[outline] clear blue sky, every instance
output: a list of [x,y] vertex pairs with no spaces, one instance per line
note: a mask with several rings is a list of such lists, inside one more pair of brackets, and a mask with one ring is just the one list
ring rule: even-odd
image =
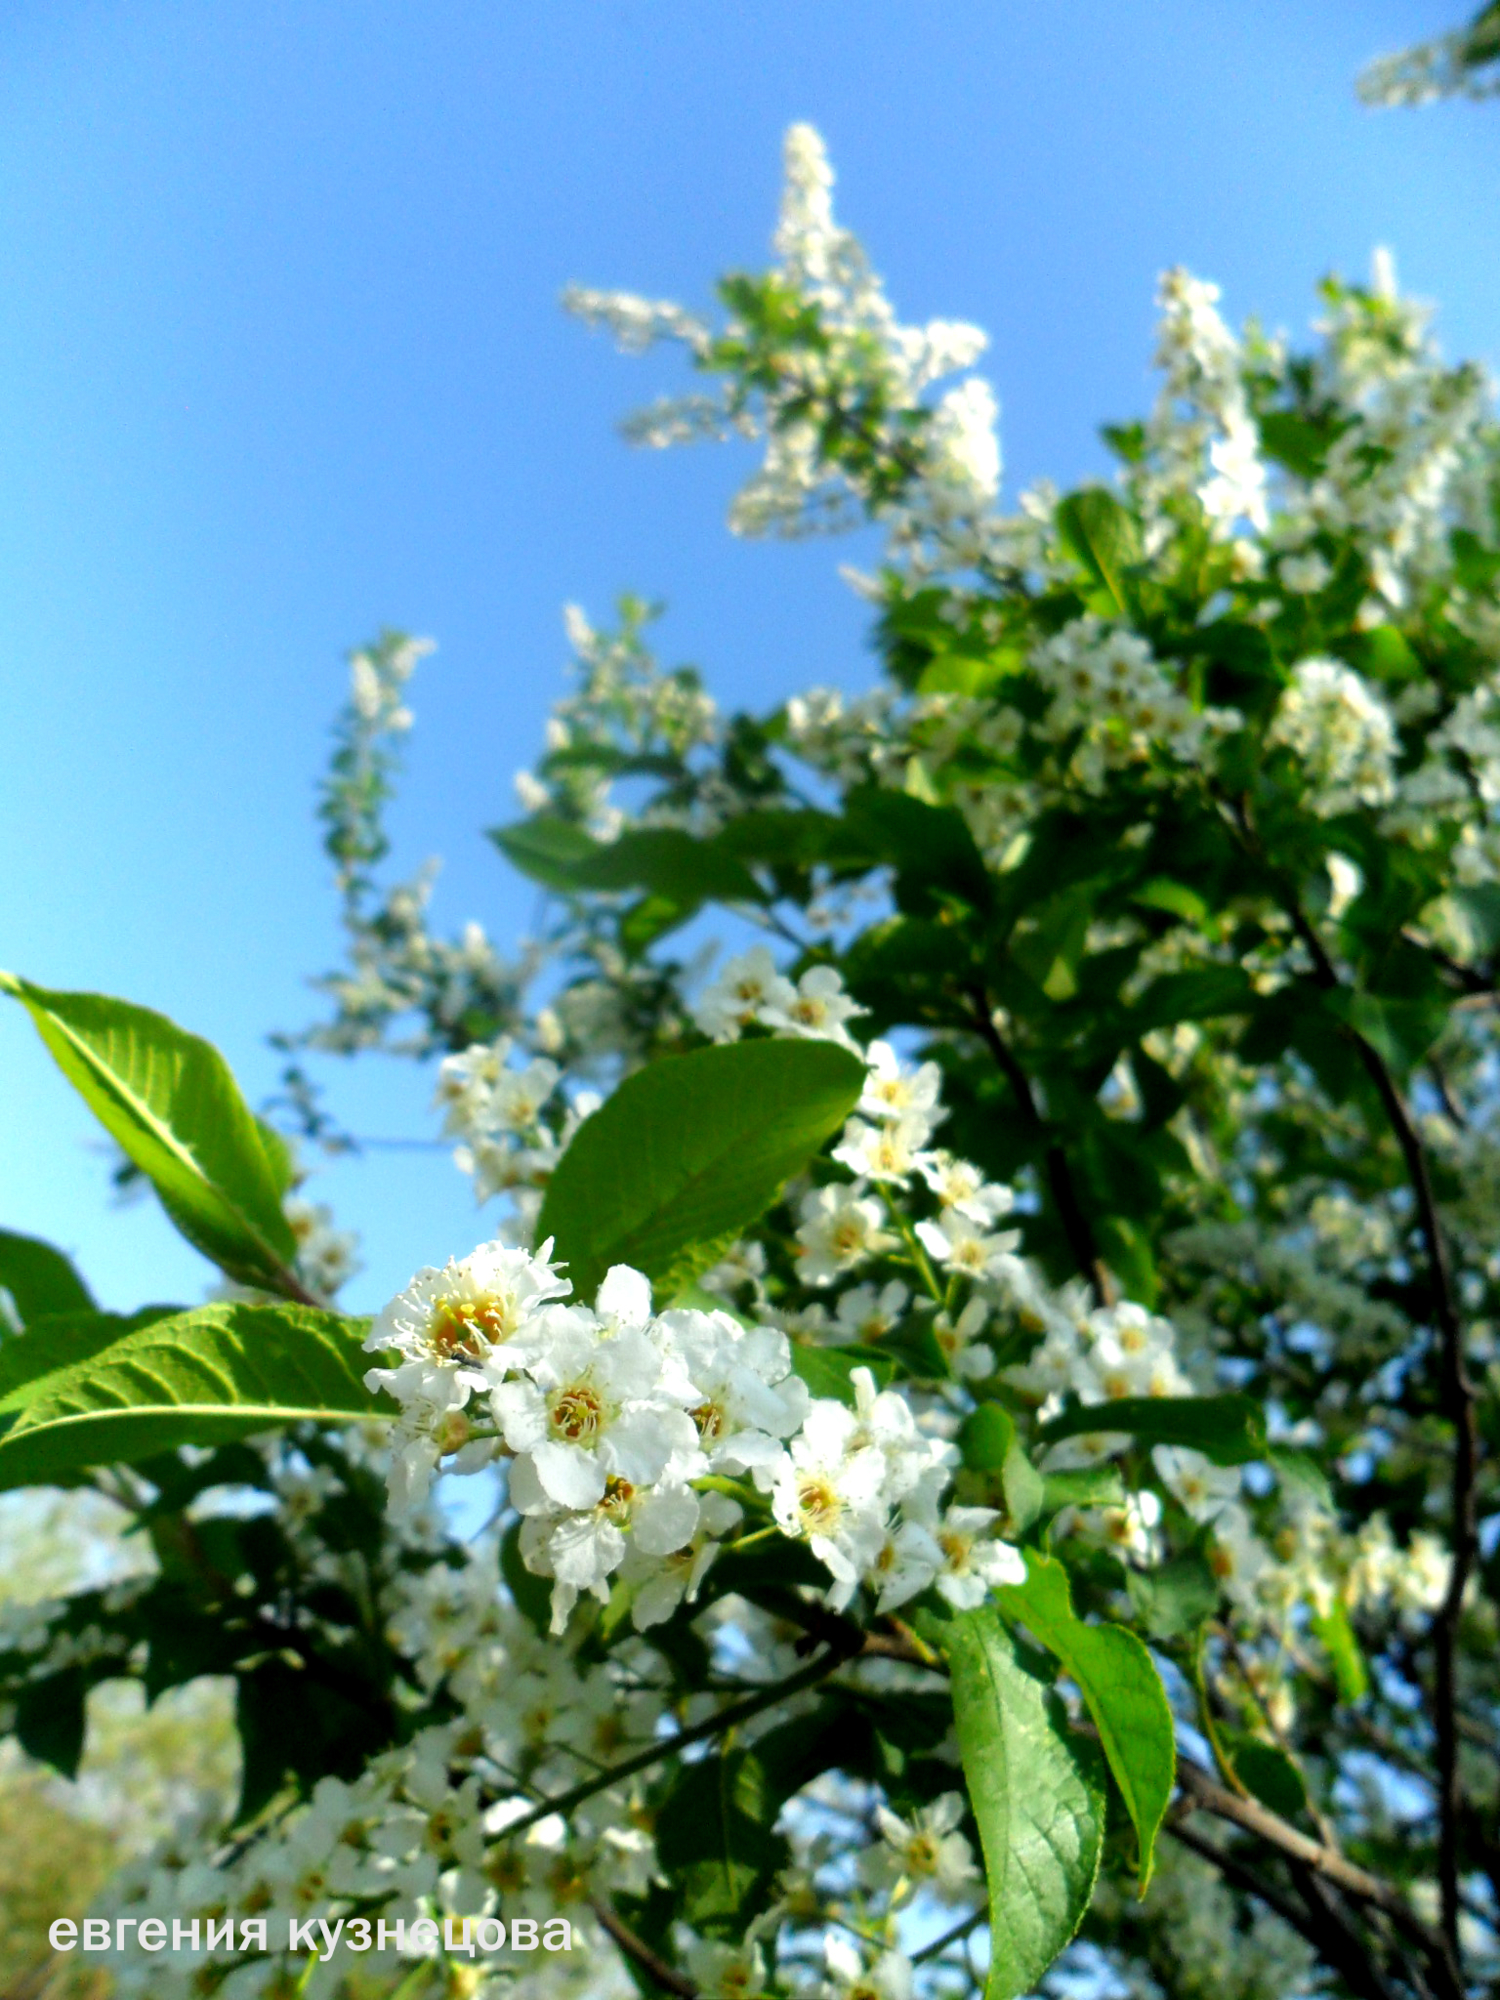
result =
[[[403,866],[442,852],[441,925],[478,915],[502,942],[524,927],[532,900],[478,833],[513,812],[511,773],[532,756],[564,663],[558,608],[569,597],[602,614],[626,587],[669,600],[663,650],[700,663],[721,699],[766,705],[807,682],[866,679],[861,610],[836,580],[837,547],[731,543],[722,510],[742,467],[728,454],[634,455],[611,434],[618,413],[665,382],[561,318],[555,298],[569,278],[701,300],[715,270],[763,260],[777,196],[779,134],[793,118],[816,121],[832,145],[844,216],[864,234],[906,317],[973,317],[993,332],[989,369],[1003,402],[1008,491],[1043,472],[1065,482],[1103,467],[1095,427],[1143,409],[1156,272],[1179,261],[1223,282],[1229,311],[1300,329],[1324,269],[1363,273],[1373,244],[1390,243],[1409,287],[1440,302],[1448,350],[1500,361],[1500,105],[1372,115],[1351,94],[1363,59],[1449,23],[1460,0],[758,0],[751,6],[649,0],[483,0],[8,1],[0,44],[0,962],[46,983],[115,992],[156,1006],[218,1041],[257,1100],[275,1080],[264,1032],[308,1017],[302,980],[335,956],[335,919],[310,810],[347,647],[389,621],[440,640],[415,689],[418,729],[396,824]],[[207,1271],[148,1206],[114,1211],[88,1123],[17,1012],[0,1012],[0,1221],[70,1246],[108,1304],[200,1295]],[[417,1264],[469,1248],[478,1235],[465,1184],[442,1156],[372,1155],[322,1176],[318,1189],[368,1240],[354,1304],[375,1304]],[[430,1080],[397,1069],[335,1075],[336,1101],[358,1130],[423,1134]]]

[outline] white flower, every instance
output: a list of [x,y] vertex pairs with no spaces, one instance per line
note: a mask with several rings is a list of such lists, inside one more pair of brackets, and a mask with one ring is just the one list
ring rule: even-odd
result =
[[1015,1249],[1019,1239],[1016,1233],[990,1234],[957,1211],[944,1210],[935,1221],[925,1220],[916,1224],[916,1234],[926,1250],[940,1265],[977,1279],[987,1276],[998,1258]]
[[1014,1195],[1010,1187],[988,1183],[977,1167],[943,1150],[926,1153],[917,1163],[921,1175],[943,1206],[975,1223],[992,1224],[1014,1208]]
[[664,1313],[656,1323],[656,1336],[691,1379],[694,1399],[689,1409],[699,1449],[710,1469],[740,1472],[779,1460],[783,1441],[801,1426],[809,1405],[809,1390],[792,1369],[790,1345],[784,1332],[768,1327],[744,1329],[728,1314],[680,1310]]
[[909,1115],[873,1126],[856,1117],[848,1120],[839,1144],[832,1156],[859,1178],[904,1185],[921,1165],[921,1150],[931,1130],[925,1117]]
[[1211,1522],[1238,1497],[1241,1482],[1238,1468],[1218,1467],[1202,1453],[1188,1448],[1157,1445],[1152,1450],[1153,1463],[1163,1483],[1190,1515],[1199,1522]]
[[993,1372],[995,1357],[992,1348],[977,1339],[988,1321],[989,1309],[984,1300],[975,1296],[969,1300],[954,1322],[944,1312],[935,1316],[932,1328],[934,1339],[946,1358],[953,1373],[961,1379],[972,1381],[982,1380]]
[[[371,1352],[394,1351],[412,1361],[476,1368],[513,1338],[547,1302],[568,1294],[572,1284],[550,1263],[551,1240],[535,1253],[493,1242],[481,1246],[461,1261],[452,1260],[441,1269],[426,1267],[376,1317],[363,1347]],[[383,1382],[390,1371],[372,1370],[369,1375]]]
[[934,1581],[943,1565],[943,1552],[931,1530],[915,1520],[905,1520],[892,1532],[888,1532],[871,1565],[870,1582],[879,1590],[878,1609],[882,1614],[893,1610],[928,1588]]
[[901,1119],[914,1113],[935,1123],[940,1111],[941,1071],[936,1063],[928,1061],[915,1068],[903,1064],[890,1044],[882,1040],[874,1040],[867,1046],[866,1057],[869,1067],[864,1089],[856,1109],[868,1118]]
[[1092,1512],[1085,1517],[1102,1535],[1106,1543],[1122,1555],[1146,1562],[1154,1560],[1157,1553],[1156,1529],[1161,1517],[1161,1503],[1156,1493],[1144,1491],[1127,1497],[1123,1505],[1103,1508]]
[[998,1516],[994,1509],[956,1506],[948,1509],[935,1536],[943,1555],[943,1568],[937,1579],[938,1592],[958,1610],[976,1609],[992,1588],[1025,1582],[1027,1572],[1024,1557],[1016,1547],[987,1535]]
[[1323,590],[1332,579],[1333,571],[1321,554],[1314,550],[1283,557],[1277,565],[1278,576],[1283,587],[1294,594],[1315,594]]
[[883,1951],[867,1965],[858,1950],[850,1940],[830,1932],[825,1936],[824,1955],[828,1977],[821,1987],[820,2000],[912,2000],[913,1979],[911,1961],[897,1951]]
[[836,1183],[808,1192],[801,1201],[796,1253],[803,1282],[816,1286],[825,1285],[861,1263],[893,1247],[896,1239],[882,1227],[886,1214],[881,1203],[847,1184]]
[[778,1526],[790,1537],[805,1540],[835,1578],[827,1597],[835,1609],[847,1605],[862,1576],[878,1555],[884,1541],[884,1509],[880,1497],[887,1470],[883,1453],[873,1445],[857,1445],[858,1422],[853,1411],[828,1398],[813,1401],[802,1429],[776,1469],[771,1487],[773,1511]]
[[697,1435],[683,1403],[692,1390],[680,1388],[666,1401],[661,1355],[642,1331],[630,1329],[606,1337],[577,1309],[552,1308],[547,1315],[545,1337],[526,1358],[526,1374],[500,1383],[491,1394],[491,1407],[509,1449],[517,1455],[511,1474],[511,1500],[525,1514],[553,1505],[588,1510],[604,1498],[610,1478],[633,1489],[658,1479],[675,1450],[695,1448]]
[[778,971],[768,946],[758,945],[725,963],[715,981],[701,994],[691,1010],[697,1027],[717,1042],[735,1041],[747,1026],[759,1019],[763,1008],[789,1005],[796,1000],[796,988]]
[[1259,1582],[1271,1567],[1271,1558],[1264,1544],[1254,1533],[1244,1509],[1236,1503],[1230,1503],[1219,1512],[1212,1524],[1212,1543],[1208,1553],[1210,1565],[1224,1592],[1240,1610],[1252,1611],[1257,1604]]
[[881,1836],[881,1846],[868,1851],[860,1873],[875,1887],[896,1888],[903,1883],[909,1892],[926,1889],[947,1904],[974,1895],[981,1878],[968,1839],[956,1830],[964,1817],[964,1799],[953,1791],[919,1809],[907,1820],[882,1805],[875,1810]]
[[1266,737],[1267,745],[1287,747],[1304,766],[1309,785],[1309,804],[1314,812],[1325,817],[1348,811],[1356,804],[1381,805],[1395,797],[1393,762],[1398,745],[1394,723],[1382,700],[1353,669],[1333,659],[1313,658],[1299,662],[1281,696]]
[[1149,1314],[1143,1307],[1129,1301],[1091,1313],[1087,1327],[1094,1345],[1075,1371],[1075,1385],[1084,1401],[1124,1399],[1137,1396],[1179,1393],[1179,1378],[1173,1354],[1174,1334],[1169,1322]]
[[898,1324],[909,1303],[910,1292],[900,1281],[891,1280],[878,1293],[873,1285],[865,1283],[854,1286],[840,1295],[834,1310],[838,1337],[843,1342],[856,1341],[865,1343],[877,1340]]
[[854,1045],[843,1023],[866,1011],[845,994],[837,969],[816,965],[803,974],[796,987],[788,993],[777,993],[760,1005],[755,1019],[774,1031],[799,1037],[830,1040],[852,1049]]

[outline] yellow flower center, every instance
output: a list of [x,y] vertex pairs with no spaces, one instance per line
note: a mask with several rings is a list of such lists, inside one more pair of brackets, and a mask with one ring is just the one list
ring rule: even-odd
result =
[[558,1393],[553,1402],[549,1414],[552,1433],[568,1442],[590,1446],[596,1441],[604,1422],[603,1405],[597,1392],[589,1384],[576,1384]]
[[481,1359],[489,1348],[506,1340],[515,1330],[520,1320],[514,1301],[504,1297],[491,1295],[478,1299],[440,1298],[434,1302],[427,1338],[432,1351],[441,1359]]
[[815,1532],[827,1532],[835,1525],[842,1511],[842,1506],[838,1494],[826,1477],[810,1476],[802,1478],[798,1486],[798,1499],[799,1511],[807,1526]]

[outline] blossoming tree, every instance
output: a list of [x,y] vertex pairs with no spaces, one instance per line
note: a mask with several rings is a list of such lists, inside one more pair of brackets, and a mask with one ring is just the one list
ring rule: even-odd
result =
[[[996,410],[972,327],[903,325],[833,206],[819,139],[795,127],[773,268],[722,282],[722,315],[579,289],[570,305],[633,350],[679,342],[698,385],[631,420],[642,442],[748,436],[764,447],[732,522],[751,534],[879,522],[888,541],[866,595],[885,672],[865,696],[816,689],[768,717],[722,716],[690,673],[655,666],[638,605],[610,632],[569,614],[578,674],[498,847],[549,893],[550,919],[518,962],[427,930],[424,882],[382,887],[383,822],[420,646],[393,634],[358,655],[323,808],[351,941],[329,1021],[289,1046],[438,1057],[437,1110],[487,1219],[471,1256],[421,1272],[370,1324],[335,1310],[349,1244],[299,1198],[289,1144],[247,1109],[214,1050],[142,1008],[6,979],[65,1072],[226,1285],[209,1305],[108,1316],[47,1245],[0,1237],[12,1329],[0,1345],[0,1484],[86,1484],[108,1494],[153,1552],[149,1574],[26,1612],[0,1654],[10,1725],[28,1752],[70,1770],[97,1681],[232,1677],[244,1765],[234,1825],[193,1831],[115,1889],[109,1913],[135,1926],[201,1919],[193,1949],[112,1960],[121,1994],[817,1995],[836,2000],[1069,1992],[1459,1998],[1500,1981],[1500,1673],[1496,1667],[1496,981],[1500,920],[1500,443],[1480,370],[1446,365],[1382,259],[1368,288],[1328,281],[1315,349],[1224,324],[1213,287],[1177,270],[1161,283],[1160,396],[1145,421],[1108,430],[1117,478],[1000,510]],[[306,1142],[339,1144],[297,1059],[287,1076]],[[463,1542],[446,1501],[468,1481],[490,1524]],[[485,1956],[501,1922],[539,1949]]]

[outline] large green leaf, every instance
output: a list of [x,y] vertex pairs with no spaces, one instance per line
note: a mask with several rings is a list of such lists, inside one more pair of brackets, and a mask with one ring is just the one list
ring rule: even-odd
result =
[[1033,1990],[1043,1973],[1075,1934],[1092,1898],[1102,1847],[1106,1805],[1098,1757],[1091,1744],[1068,1731],[1061,1702],[1024,1662],[1018,1644],[994,1612],[984,1608],[952,1620],[948,1640],[956,1725],[964,1773],[984,1852],[990,1909],[991,1965],[984,2000],[1012,2000]]
[[863,1088],[864,1067],[849,1051],[819,1040],[737,1043],[659,1060],[632,1074],[578,1130],[550,1182],[538,1224],[539,1238],[553,1237],[580,1299],[590,1299],[611,1264],[625,1263],[645,1273],[665,1296],[671,1296],[714,1260],[720,1246],[754,1221],[848,1115]]
[[1162,1681],[1143,1642],[1120,1625],[1090,1625],[1074,1614],[1066,1569],[1056,1559],[1027,1551],[1027,1582],[999,1590],[1001,1611],[1024,1624],[1058,1658],[1084,1697],[1111,1769],[1137,1833],[1139,1877],[1143,1893],[1152,1872],[1155,1839],[1175,1784],[1175,1742],[1172,1715]]
[[177,1308],[152,1306],[127,1317],[93,1310],[45,1315],[29,1323],[21,1334],[0,1341],[0,1423],[30,1399],[28,1392],[45,1378],[90,1359],[131,1333],[176,1314]]
[[23,1326],[44,1314],[94,1310],[94,1300],[68,1257],[40,1239],[0,1230],[0,1284],[10,1295]]
[[292,1291],[296,1243],[282,1208],[287,1163],[284,1146],[251,1114],[218,1050],[155,1012],[106,996],[48,991],[8,974],[0,974],[0,988],[23,1002],[55,1060],[126,1155],[150,1178],[169,1215],[184,1235],[229,1275],[244,1283],[278,1291]]
[[1098,586],[1113,598],[1113,607],[1126,614],[1133,608],[1134,594],[1127,572],[1141,559],[1137,523],[1115,497],[1103,487],[1087,487],[1061,500],[1054,515],[1060,538]]
[[1235,1465],[1262,1459],[1267,1449],[1264,1414],[1254,1399],[1239,1393],[1210,1397],[1136,1397],[1076,1406],[1044,1425],[1041,1435],[1047,1444],[1072,1435],[1114,1432],[1132,1435],[1152,1444],[1161,1443],[1197,1449],[1219,1465]]
[[[184,1444],[209,1445],[293,1422],[351,1423],[389,1416],[362,1383],[367,1359],[361,1344],[368,1324],[316,1309],[285,1305],[255,1306],[235,1302],[215,1304],[153,1320],[88,1353],[92,1329],[78,1328],[71,1359],[0,1394],[0,1489],[42,1482],[96,1464],[142,1459]],[[14,1343],[18,1347],[38,1336],[35,1328]]]
[[544,815],[492,831],[492,838],[514,865],[545,886],[566,892],[642,889],[682,907],[694,907],[707,900],[762,902],[762,892],[744,864],[715,840],[699,838],[677,828],[638,828],[608,842],[595,840],[575,825],[554,816]]

